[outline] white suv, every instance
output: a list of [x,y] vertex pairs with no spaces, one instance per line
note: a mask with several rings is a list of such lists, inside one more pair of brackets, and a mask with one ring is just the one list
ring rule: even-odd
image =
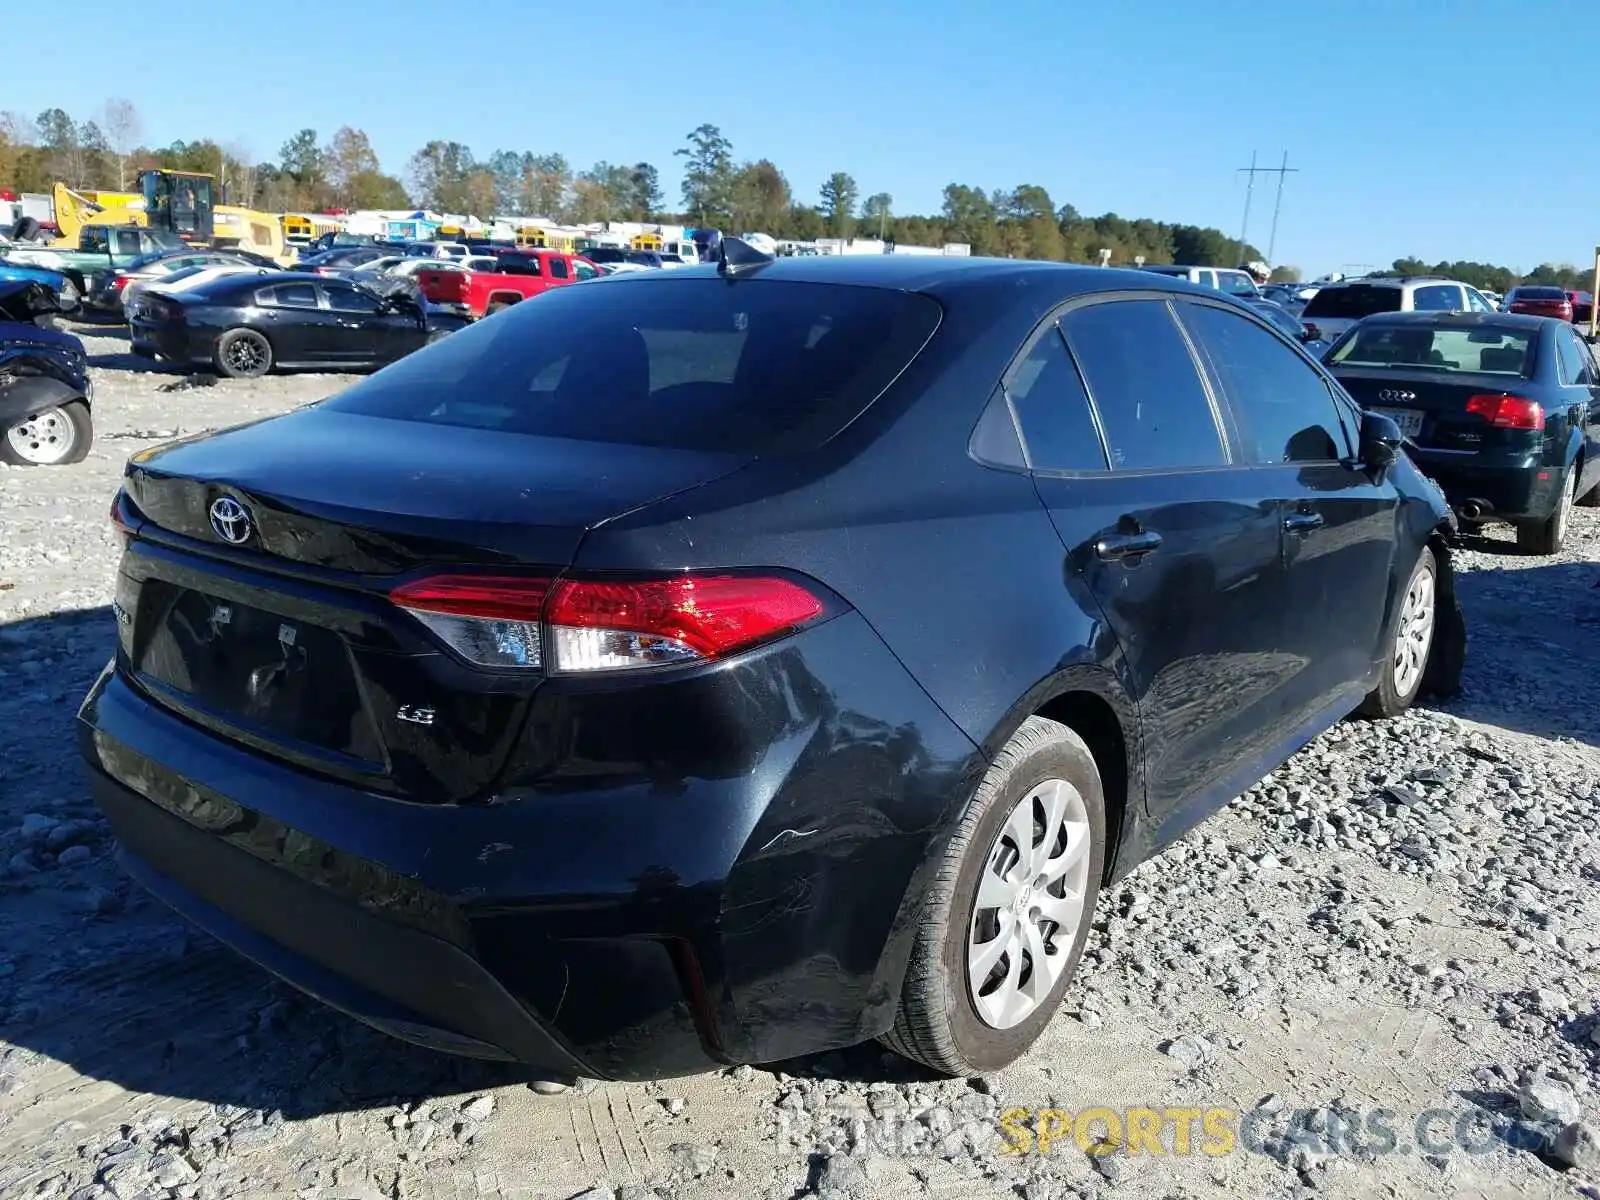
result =
[[1313,331],[1312,338],[1332,342],[1362,318],[1379,313],[1422,311],[1460,312],[1495,312],[1497,307],[1478,290],[1461,282],[1431,276],[1374,276],[1322,285],[1299,316],[1303,324]]

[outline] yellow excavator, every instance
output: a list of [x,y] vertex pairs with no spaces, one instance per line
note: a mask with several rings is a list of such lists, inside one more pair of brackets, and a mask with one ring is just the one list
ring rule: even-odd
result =
[[253,252],[289,265],[295,258],[292,248],[286,244],[281,220],[277,215],[216,202],[218,187],[211,175],[156,169],[139,174],[140,193],[122,203],[102,204],[57,182],[53,190],[56,223],[60,236],[54,248],[71,250],[80,246],[83,227],[99,225],[141,226],[169,231],[191,245]]

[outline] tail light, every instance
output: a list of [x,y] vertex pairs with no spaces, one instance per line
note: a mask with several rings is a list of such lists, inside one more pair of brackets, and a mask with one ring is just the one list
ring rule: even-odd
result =
[[1526,430],[1543,430],[1545,423],[1544,410],[1538,402],[1522,397],[1506,394],[1476,394],[1467,401],[1466,411],[1484,417],[1493,427]]
[[114,495],[110,509],[110,520],[117,534],[126,539],[134,536],[135,528],[125,510],[125,493],[119,488]]
[[1304,321],[1303,326],[1306,340],[1322,340],[1323,335],[1319,329],[1314,323]]
[[827,614],[826,603],[797,582],[771,576],[695,575],[628,581],[556,580],[498,576],[440,575],[405,584],[390,593],[390,597],[470,662],[489,667],[571,673],[587,673],[716,660],[793,632]]
[[119,293],[127,287],[131,281],[131,277],[123,275],[119,275],[114,277],[111,283],[112,290]]

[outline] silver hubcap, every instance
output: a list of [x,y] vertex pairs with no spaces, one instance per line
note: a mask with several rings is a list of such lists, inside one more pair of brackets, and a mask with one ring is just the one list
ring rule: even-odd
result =
[[227,354],[229,365],[240,372],[250,372],[260,369],[266,359],[263,349],[254,338],[238,338],[229,344]]
[[1570,517],[1570,511],[1574,504],[1577,484],[1577,468],[1573,469],[1566,485],[1563,489],[1554,518],[1554,540],[1558,549],[1564,541]]
[[1025,1021],[1044,1002],[1063,972],[1083,918],[1090,860],[1090,828],[1084,799],[1066,780],[1052,779],[1039,784],[1013,808],[985,859],[969,929],[967,960],[970,993],[978,1014],[991,1027],[1004,1030]]
[[62,408],[53,408],[35,414],[20,424],[11,427],[6,434],[7,443],[17,456],[27,463],[38,465],[50,465],[61,461],[70,455],[76,445],[77,433],[67,413]]
[[1435,601],[1435,581],[1432,571],[1421,571],[1414,577],[1407,591],[1401,610],[1394,653],[1394,681],[1397,692],[1404,697],[1412,691],[1425,668],[1434,625]]

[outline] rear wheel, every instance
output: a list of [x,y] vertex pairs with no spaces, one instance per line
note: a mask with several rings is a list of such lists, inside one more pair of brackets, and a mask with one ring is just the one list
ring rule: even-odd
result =
[[1003,1068],[1028,1050],[1054,1015],[1084,949],[1104,869],[1105,813],[1101,779],[1089,749],[1074,731],[1056,722],[1030,716],[996,758],[977,789],[944,853],[925,901],[894,1027],[884,1040],[890,1048],[939,1072],[966,1077]]
[[1526,553],[1537,555],[1553,555],[1560,551],[1566,539],[1572,508],[1576,500],[1576,491],[1578,484],[1578,471],[1574,466],[1565,479],[1554,511],[1548,519],[1537,524],[1521,525],[1517,526],[1517,540],[1519,549]]
[[231,378],[253,378],[265,375],[271,368],[273,360],[272,347],[264,335],[252,329],[232,329],[218,339],[214,353],[214,364],[219,374]]
[[92,422],[87,406],[79,401],[36,413],[4,430],[0,440],[0,460],[13,465],[41,466],[64,465],[82,461],[88,454],[92,441]]
[[510,303],[497,301],[487,305],[485,315],[489,317],[506,308],[511,307]]
[[1408,709],[1421,689],[1432,647],[1436,621],[1438,586],[1436,561],[1431,550],[1425,547],[1410,577],[1401,599],[1389,653],[1384,664],[1378,686],[1368,695],[1360,709],[1361,714],[1370,717],[1394,717]]
[[[1600,507],[1600,483],[1598,483],[1582,495],[1578,496],[1575,502],[1578,507]],[[1576,464],[1573,471],[1578,472],[1579,468]]]

